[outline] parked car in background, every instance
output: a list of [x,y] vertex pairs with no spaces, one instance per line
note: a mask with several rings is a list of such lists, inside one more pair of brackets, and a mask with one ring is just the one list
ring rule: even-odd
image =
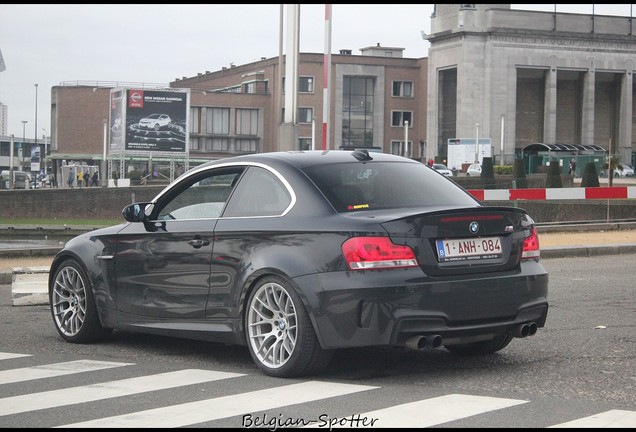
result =
[[633,177],[634,175],[634,170],[632,166],[628,164],[622,164],[621,163],[622,169],[615,168],[614,171],[614,177]]
[[443,164],[435,163],[434,163],[432,167],[434,169],[442,174],[446,176],[452,176],[453,174],[451,170],[447,168],[447,166]]
[[467,169],[466,174],[467,176],[480,177],[481,175],[481,165],[477,163],[475,163],[470,165]]
[[[31,189],[32,185],[31,180],[31,176],[26,172],[13,170],[13,189]],[[1,173],[6,189],[10,188],[10,170],[3,170]]]
[[370,346],[398,346],[416,350],[442,348],[457,354],[488,355],[505,348],[513,339],[531,336],[546,324],[548,309],[548,274],[540,260],[539,240],[533,219],[523,208],[486,206],[449,178],[437,174],[420,162],[391,154],[338,150],[330,151],[272,152],[230,157],[204,163],[181,175],[149,202],[132,203],[123,209],[124,224],[93,230],[68,241],[51,263],[48,283],[52,321],[61,338],[72,343],[96,342],[114,329],[245,345],[262,373],[278,377],[294,377],[317,374],[327,366],[336,349]]
[[139,122],[139,128],[152,129],[157,131],[170,125],[171,123],[171,118],[166,114],[161,114],[155,113],[143,118]]
[[[628,164],[621,164],[619,170],[619,167],[614,167],[613,172],[613,178],[628,177],[634,177],[634,170],[632,166]],[[607,168],[600,170],[599,175],[601,177],[607,177],[608,173],[608,169]]]

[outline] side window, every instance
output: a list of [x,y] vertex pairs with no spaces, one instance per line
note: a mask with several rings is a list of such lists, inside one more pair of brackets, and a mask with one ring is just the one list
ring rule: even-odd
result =
[[219,218],[233,188],[243,169],[232,168],[231,170],[225,169],[221,171],[216,170],[199,174],[191,177],[175,195],[167,202],[159,212],[158,220],[183,220]]
[[288,191],[281,181],[272,173],[264,168],[256,167],[250,167],[245,174],[240,180],[228,204],[223,216],[226,217],[240,217],[273,216],[282,214],[289,206],[291,202],[291,198]]

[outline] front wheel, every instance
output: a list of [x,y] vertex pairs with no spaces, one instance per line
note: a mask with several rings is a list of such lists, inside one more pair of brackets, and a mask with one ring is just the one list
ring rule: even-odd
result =
[[509,332],[496,336],[492,339],[478,342],[445,346],[446,349],[453,353],[463,355],[478,355],[491,354],[505,348],[512,341],[513,337]]
[[93,292],[86,274],[78,262],[73,259],[69,259],[62,263],[55,272],[52,284],[49,288],[49,299],[52,316],[56,329],[63,339],[72,343],[85,343],[97,341],[108,335],[113,330],[103,328],[98,315]]
[[276,377],[287,378],[317,374],[327,366],[333,354],[333,350],[325,350],[321,348],[308,314],[303,305],[300,298],[289,282],[275,276],[267,276],[254,287],[249,297],[245,317],[246,336],[250,353],[257,366],[268,375]]

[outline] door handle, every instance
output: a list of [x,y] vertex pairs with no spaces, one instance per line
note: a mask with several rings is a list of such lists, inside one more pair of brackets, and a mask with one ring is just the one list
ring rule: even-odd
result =
[[198,236],[197,236],[191,240],[190,239],[187,243],[196,249],[203,247],[201,246],[206,246],[210,244],[210,241],[202,238]]

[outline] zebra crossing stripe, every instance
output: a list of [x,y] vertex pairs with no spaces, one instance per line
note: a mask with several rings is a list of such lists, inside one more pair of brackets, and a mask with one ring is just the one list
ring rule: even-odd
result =
[[391,428],[389,427],[404,428],[429,427],[483,413],[513,406],[529,402],[530,401],[458,394],[452,394],[404,404],[360,414],[361,417],[373,418],[377,419],[373,427]]
[[123,366],[134,365],[134,363],[126,363],[83,360],[82,360],[30,367],[0,371],[0,384],[6,384],[32,380],[46,378],[54,377],[72,374],[99,370]]
[[64,406],[153,391],[166,389],[241,376],[245,374],[230,373],[193,369],[186,369],[177,371],[95,384],[4,398],[0,399],[0,416]]
[[25,357],[32,356],[29,354],[24,354],[8,353],[0,352],[0,360],[12,359],[15,358]]
[[618,410],[611,410],[591,416],[556,425],[550,426],[550,428],[632,428],[636,427],[636,411]]
[[[159,428],[180,427],[241,415],[250,415],[250,413],[355,393],[375,389],[379,387],[329,382],[310,381],[300,383],[204,400],[137,412],[67,425],[60,427],[107,427],[111,428],[130,427],[155,427]],[[312,419],[295,419],[307,421]]]

